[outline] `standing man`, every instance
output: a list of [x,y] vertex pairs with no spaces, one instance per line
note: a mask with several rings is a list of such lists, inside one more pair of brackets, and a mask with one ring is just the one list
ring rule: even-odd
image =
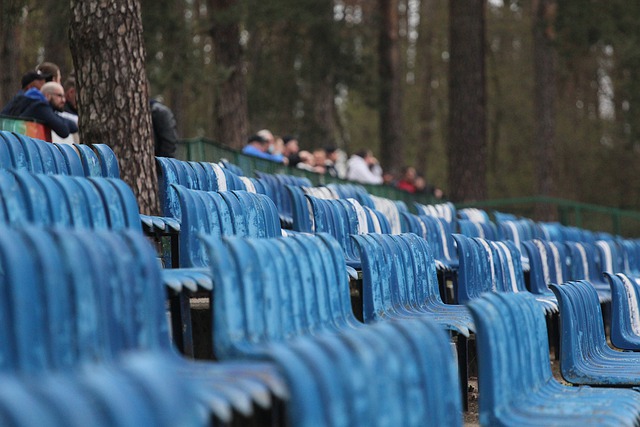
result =
[[77,117],[78,115],[76,93],[76,83],[75,78],[70,76],[66,80],[64,84],[65,97],[66,103],[65,101],[64,111]]
[[160,157],[174,157],[178,142],[178,138],[176,126],[176,121],[173,112],[166,106],[155,99],[150,99],[150,106],[155,147],[155,156]]

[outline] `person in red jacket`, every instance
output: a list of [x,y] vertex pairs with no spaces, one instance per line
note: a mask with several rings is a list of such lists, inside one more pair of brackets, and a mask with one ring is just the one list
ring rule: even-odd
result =
[[410,193],[416,193],[416,187],[415,182],[417,175],[415,168],[409,166],[405,166],[401,172],[402,175],[400,179],[396,184],[396,188],[406,191]]

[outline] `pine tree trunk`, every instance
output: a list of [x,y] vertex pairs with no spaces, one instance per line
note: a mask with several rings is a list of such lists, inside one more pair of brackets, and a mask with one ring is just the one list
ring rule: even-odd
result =
[[243,55],[240,43],[239,14],[239,4],[237,0],[209,0],[210,12],[212,19],[211,37],[213,39],[218,82],[217,93],[215,98],[216,130],[216,137],[219,142],[238,149],[242,147],[249,133],[248,114],[247,91],[244,73]]
[[447,145],[448,158],[449,194],[452,201],[468,201],[485,199],[487,195],[486,176],[486,95],[485,58],[485,0],[468,0],[466,1],[450,1],[450,28],[449,115],[449,141]]
[[335,100],[335,93],[333,85],[333,77],[328,73],[324,79],[318,82],[314,82],[316,89],[314,93],[313,105],[315,120],[318,126],[317,138],[314,142],[315,146],[320,147],[335,146],[337,138],[338,132],[336,121]]
[[380,27],[379,44],[380,109],[381,163],[383,168],[387,170],[399,170],[404,164],[404,148],[402,110],[402,71],[400,54],[398,0],[379,0],[380,14],[382,23]]
[[60,67],[62,79],[62,84],[73,70],[73,66],[69,48],[68,29],[69,31],[69,6],[68,2],[57,0],[48,0],[43,4],[46,11],[43,22],[45,36],[44,43],[44,60],[52,62]]
[[102,143],[110,146],[118,158],[122,179],[130,185],[136,195],[141,213],[154,214],[158,213],[157,182],[145,70],[145,55],[139,2],[135,0],[71,0],[71,22],[70,41],[78,88],[80,138],[83,143]]
[[[556,149],[555,144],[555,119],[556,81],[556,54],[552,44],[555,38],[555,21],[556,5],[554,0],[537,0],[534,4],[533,11],[535,15],[533,23],[534,73],[535,132],[534,137],[535,163],[537,193],[541,196],[552,196],[554,192],[554,162]],[[540,220],[554,220],[554,214],[550,205],[544,204],[536,207],[536,218]]]
[[19,50],[21,34],[20,27],[18,23],[22,5],[24,2],[20,0],[2,0],[0,3],[0,64],[2,64],[2,71],[0,74],[0,105],[3,106],[13,97],[20,88],[20,75],[26,70],[20,70],[18,64]]
[[417,68],[416,73],[418,73],[421,90],[421,103],[419,113],[419,130],[420,146],[417,151],[415,165],[419,170],[423,172],[428,169],[433,142],[435,115],[433,97],[433,90],[431,84],[433,77],[433,57],[434,43],[433,28],[435,24],[433,17],[435,10],[435,0],[421,0],[420,5],[420,23],[418,45],[422,47],[417,53]]

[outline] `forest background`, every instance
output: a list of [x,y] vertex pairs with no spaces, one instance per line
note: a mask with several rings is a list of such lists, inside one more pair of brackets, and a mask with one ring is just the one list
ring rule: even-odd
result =
[[[371,147],[388,170],[411,164],[456,201],[544,195],[640,211],[640,182],[635,171],[640,155],[640,3],[620,0],[521,0],[374,0],[140,0],[147,74],[153,90],[175,112],[181,137],[207,137],[238,148],[249,133],[266,127],[278,134],[297,134],[304,149],[335,144],[349,153]],[[60,64],[64,80],[73,68],[69,36],[73,5],[61,0],[1,0],[0,31],[0,100],[4,104],[17,92],[20,75],[45,60]],[[238,124],[229,119],[227,108],[235,102],[230,80],[238,69],[245,80],[247,122]],[[477,131],[470,136],[458,132],[475,121]],[[480,186],[470,192],[458,175]]]

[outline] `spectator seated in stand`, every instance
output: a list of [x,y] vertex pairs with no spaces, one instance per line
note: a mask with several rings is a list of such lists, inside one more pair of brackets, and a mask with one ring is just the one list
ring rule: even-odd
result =
[[48,127],[61,137],[65,138],[71,133],[78,132],[78,127],[74,122],[58,115],[56,112],[63,112],[65,101],[64,89],[59,83],[53,82],[48,82],[43,85],[40,91],[34,87],[28,90],[23,94],[16,97],[10,108],[5,108],[1,113],[6,115],[38,121]]
[[401,178],[397,181],[396,186],[399,189],[405,191],[409,193],[416,193],[417,189],[415,183],[417,176],[416,170],[414,167],[406,166],[401,170]]
[[375,158],[370,150],[362,150],[352,155],[349,159],[347,165],[347,172],[346,179],[365,184],[382,184],[382,170],[376,158]]
[[50,81],[51,77],[50,76],[43,74],[37,71],[29,71],[24,74],[21,80],[21,89],[7,104],[0,112],[0,114],[5,115],[10,115],[9,113],[14,107],[15,102],[29,90],[33,88],[39,90],[45,83],[49,79]]
[[341,151],[334,146],[328,146],[324,148],[326,154],[326,158],[325,165],[327,174],[333,177],[344,179],[345,173],[346,174],[344,160],[341,164],[340,159]]
[[294,167],[301,161],[299,154],[299,143],[296,137],[292,136],[285,136],[281,139],[283,139],[284,147],[283,155],[287,157],[289,162],[289,166]]
[[243,148],[242,153],[248,155],[264,159],[273,161],[279,163],[284,163],[285,157],[281,154],[273,154],[269,153],[270,142],[262,136],[257,134],[250,136],[247,142],[247,145]]

